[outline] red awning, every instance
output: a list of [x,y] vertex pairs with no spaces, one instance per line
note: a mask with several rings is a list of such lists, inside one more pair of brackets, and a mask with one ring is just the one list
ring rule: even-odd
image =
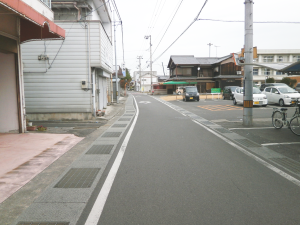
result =
[[65,30],[55,24],[55,23],[44,16],[22,1],[20,0],[0,0],[0,5],[1,5],[14,12],[22,17],[20,21],[20,31],[21,35],[20,39],[21,43],[31,40],[52,39],[65,39]]

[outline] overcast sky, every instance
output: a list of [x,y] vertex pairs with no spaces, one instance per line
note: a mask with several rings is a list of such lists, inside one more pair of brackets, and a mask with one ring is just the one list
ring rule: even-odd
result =
[[[227,22],[199,21],[195,22],[160,58],[158,58],[183,31],[190,25],[201,9],[206,0],[115,0],[123,23],[125,59],[125,65],[130,71],[132,76],[134,71],[137,71],[138,63],[137,56],[142,56],[142,70],[150,70],[146,61],[150,61],[150,50],[149,52],[150,41],[144,38],[145,35],[151,35],[152,39],[153,67],[152,71],[157,71],[158,75],[164,75],[162,64],[163,63],[166,75],[168,75],[167,65],[171,55],[193,55],[197,57],[209,57],[209,48],[208,43],[212,43],[210,57],[217,57],[225,56],[231,53],[240,51],[244,44],[244,22],[231,23]],[[300,24],[260,24],[254,23],[254,45],[261,49],[300,49]],[[263,21],[279,21],[300,22],[300,0],[254,0],[253,10],[254,18],[254,22]],[[244,0],[208,0],[199,17],[201,19],[230,20],[239,21],[244,20],[244,13],[245,9]],[[123,62],[122,56],[121,27],[117,25],[117,62],[119,65]],[[161,39],[180,3],[181,4],[175,17],[163,39]]]

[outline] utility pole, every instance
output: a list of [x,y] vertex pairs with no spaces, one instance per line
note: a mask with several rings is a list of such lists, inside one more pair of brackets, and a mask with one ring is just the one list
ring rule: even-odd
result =
[[221,46],[216,46],[215,44],[216,52],[216,58],[217,56],[217,48]]
[[246,65],[253,63],[253,0],[245,0],[245,48],[244,55],[245,55],[244,78],[244,97],[243,120],[243,125],[246,126],[252,126],[253,124],[253,65]]
[[141,93],[141,83],[142,85],[141,78],[141,59],[143,59],[142,56],[138,56],[137,59],[139,59],[139,76],[140,86],[140,90],[139,90]]
[[210,56],[210,52],[211,46],[214,44],[210,43],[206,45],[209,45],[209,58]]
[[115,16],[113,16],[114,22],[114,42],[115,58],[115,69],[116,85],[116,102],[119,103],[118,90],[118,76],[117,63],[117,59],[116,44],[116,27],[117,25],[115,20]]
[[152,47],[151,40],[151,35],[147,35],[149,36],[145,36],[145,40],[146,39],[150,38],[150,68],[151,82],[151,95],[153,90],[152,79],[152,52],[151,48],[152,50],[151,45]]

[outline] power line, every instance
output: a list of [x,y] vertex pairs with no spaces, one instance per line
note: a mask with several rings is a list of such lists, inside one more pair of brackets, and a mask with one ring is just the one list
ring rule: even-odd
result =
[[179,9],[183,1],[184,0],[181,0],[181,1],[174,14],[167,28],[159,42],[155,49],[153,53],[154,54],[161,42],[169,28],[173,20],[177,13],[177,12]]
[[202,11],[208,1],[209,0],[206,0],[203,5],[201,9],[194,20],[192,22],[179,36],[177,39],[176,38],[174,42],[173,40],[173,43],[161,54],[152,62],[154,62],[162,56],[175,42],[188,30],[198,19],[198,18]]
[[[290,24],[300,24],[300,22],[286,21],[259,21],[255,22],[252,23],[275,23]],[[246,21],[240,20],[225,20],[209,19],[197,19],[200,20],[208,21],[219,22],[240,22],[244,23]]]

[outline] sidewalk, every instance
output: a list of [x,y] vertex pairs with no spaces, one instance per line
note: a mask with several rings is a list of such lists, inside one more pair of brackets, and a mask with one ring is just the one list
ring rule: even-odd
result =
[[[53,128],[43,133],[34,131],[21,134],[16,134],[4,133],[0,134],[0,162],[1,166],[0,171],[0,204],[21,188],[59,158],[87,137],[79,137],[73,134],[68,134],[65,129],[64,132],[61,127],[58,128]],[[84,122],[96,123],[99,121],[104,121],[105,123],[100,123],[98,129],[108,121],[114,118],[122,110],[123,105],[127,98],[119,97],[120,103],[107,106],[104,116],[98,118],[94,121],[86,121]],[[81,127],[79,131],[84,132],[85,127]],[[55,122],[58,124],[61,122]],[[85,128],[89,129],[90,127]]]

